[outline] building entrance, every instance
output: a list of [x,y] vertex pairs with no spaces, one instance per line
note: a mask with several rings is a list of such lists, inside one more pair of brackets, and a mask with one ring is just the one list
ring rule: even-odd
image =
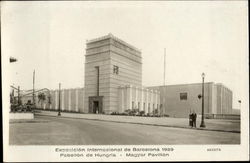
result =
[[100,114],[104,113],[103,112],[103,100],[102,102],[103,96],[92,96],[90,97],[89,98],[89,113]]
[[97,101],[93,101],[93,113],[94,113],[98,114],[99,112],[99,102]]

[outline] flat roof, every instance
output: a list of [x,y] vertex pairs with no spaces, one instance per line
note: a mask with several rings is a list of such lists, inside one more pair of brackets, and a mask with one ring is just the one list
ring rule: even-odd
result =
[[114,36],[114,35],[110,33],[107,35],[96,38],[88,40],[87,39],[87,44],[88,44],[100,41],[107,39],[113,39],[118,42],[138,52],[141,53],[141,50],[130,44]]
[[[172,84],[168,85],[166,84],[165,86],[182,86],[196,85],[203,84],[201,83],[188,83],[186,84]],[[207,82],[204,82],[204,84],[210,84],[219,85],[231,91],[229,88],[222,83]],[[165,87],[163,86],[165,85],[159,85],[155,86],[146,86],[149,87]]]

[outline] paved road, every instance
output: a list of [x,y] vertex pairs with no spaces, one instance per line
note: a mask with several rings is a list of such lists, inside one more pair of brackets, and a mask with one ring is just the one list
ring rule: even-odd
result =
[[[119,116],[115,115],[97,114],[88,114],[70,113],[62,112],[61,115],[62,117],[75,118],[79,118],[93,120],[99,120],[113,122],[125,122],[139,124],[152,124],[160,126],[170,127],[174,127],[189,128],[188,124],[190,119],[186,118],[182,118],[164,117],[158,118],[160,117],[151,117],[131,116]],[[210,119],[205,119],[206,128],[202,128],[202,129],[215,131],[223,131],[240,132],[240,120]],[[40,115],[55,116],[57,117],[58,112],[52,111],[37,110],[35,114],[36,115]],[[201,118],[197,118],[197,128],[201,122]]]
[[155,126],[134,124],[118,123],[90,120],[67,118],[63,118],[44,116],[36,116],[36,121],[32,122],[18,123],[10,123],[10,144],[13,145],[130,145],[134,144],[139,145],[151,145],[156,144],[160,145],[167,144],[240,144],[240,134],[238,133],[208,131],[196,130],[176,128],[172,128]]

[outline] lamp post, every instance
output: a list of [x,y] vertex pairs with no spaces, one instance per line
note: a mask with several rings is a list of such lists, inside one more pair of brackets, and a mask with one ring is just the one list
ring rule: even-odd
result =
[[33,95],[32,93],[33,101],[33,107],[37,106],[36,105],[35,96],[35,69],[33,72]]
[[20,98],[20,86],[18,86],[18,97],[17,102],[19,107],[21,105]]
[[205,129],[206,125],[205,127],[204,116],[204,83],[205,73],[202,73],[202,114],[200,127],[204,127]]
[[58,116],[61,116],[61,109],[60,106],[61,108],[60,103],[60,95],[61,83],[59,83],[59,105],[58,112]]

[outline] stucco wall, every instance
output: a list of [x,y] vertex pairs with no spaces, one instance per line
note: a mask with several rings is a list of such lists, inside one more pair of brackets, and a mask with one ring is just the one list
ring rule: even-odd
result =
[[[201,114],[202,106],[202,100],[198,99],[198,95],[202,92],[202,83],[195,83],[191,84],[169,85],[165,86],[147,87],[152,88],[160,90],[161,94],[161,104],[163,104],[163,113],[172,117],[188,117],[188,115],[191,111],[195,110],[196,113]],[[212,82],[204,83],[204,114],[232,114],[232,91],[221,84],[216,84]],[[180,93],[187,93],[187,100],[180,100]]]
[[[189,113],[192,111],[194,111],[199,114],[201,113],[202,100],[198,98],[198,95],[202,93],[202,88],[200,83],[196,84],[192,84],[174,85],[163,86],[149,87],[150,88],[157,89],[159,90],[161,95],[160,100],[162,101],[159,103],[163,104],[163,113],[172,117],[188,117]],[[204,112],[207,113],[211,112],[213,110],[212,107],[213,107],[212,102],[212,87],[213,83],[205,83],[204,86]],[[187,99],[185,100],[181,100],[180,97],[180,93],[187,93]]]

